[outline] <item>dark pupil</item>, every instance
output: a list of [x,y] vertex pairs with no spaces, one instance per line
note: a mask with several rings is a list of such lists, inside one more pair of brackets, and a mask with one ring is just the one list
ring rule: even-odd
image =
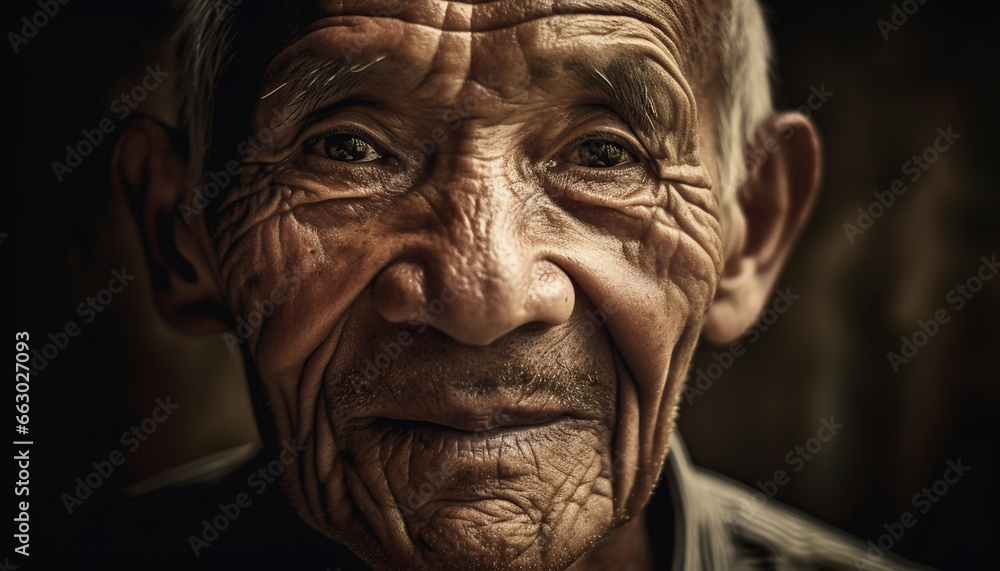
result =
[[363,140],[354,135],[348,134],[332,135],[326,139],[327,152],[329,157],[335,160],[342,161],[357,161],[365,158],[367,154],[368,146]]
[[626,161],[626,154],[624,149],[619,145],[612,141],[600,139],[595,139],[583,143],[580,152],[580,157],[584,165],[599,167],[611,167],[619,165]]

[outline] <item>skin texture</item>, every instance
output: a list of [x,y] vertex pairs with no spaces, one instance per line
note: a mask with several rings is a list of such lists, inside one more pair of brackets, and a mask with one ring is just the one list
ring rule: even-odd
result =
[[[716,339],[732,338],[753,321],[810,206],[818,175],[818,145],[805,118],[784,118],[798,130],[752,182],[788,196],[720,206],[714,186],[714,124],[683,49],[699,18],[688,2],[602,2],[560,5],[502,0],[495,2],[322,3],[285,27],[288,36],[267,64],[250,120],[252,133],[270,132],[265,148],[242,154],[239,180],[209,214],[188,225],[177,219],[175,205],[191,188],[183,161],[160,126],[137,121],[115,149],[115,181],[134,207],[154,272],[167,276],[156,298],[167,320],[184,329],[206,331],[248,316],[281,291],[281,300],[243,344],[268,404],[275,442],[296,441],[307,449],[283,474],[284,489],[303,520],[376,567],[511,569],[645,567],[650,564],[642,513],[661,472],[682,384],[707,314]],[[723,219],[739,230],[724,236]],[[397,10],[388,17],[372,17],[379,10]]]

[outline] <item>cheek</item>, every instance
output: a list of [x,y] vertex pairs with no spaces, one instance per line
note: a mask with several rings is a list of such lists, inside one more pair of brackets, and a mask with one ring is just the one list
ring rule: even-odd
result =
[[594,259],[585,286],[591,299],[602,300],[609,314],[608,327],[618,355],[618,423],[615,439],[615,497],[624,513],[635,513],[644,505],[657,481],[666,452],[675,409],[692,353],[699,337],[705,314],[712,301],[721,269],[721,233],[711,189],[689,187],[671,184],[664,204],[645,207],[619,228],[629,228],[628,235],[604,236],[603,259]]
[[700,331],[706,313],[714,297],[722,267],[722,253],[721,230],[713,191],[677,183],[670,187],[669,210],[657,210],[647,230],[639,242],[640,271],[649,278],[651,286],[663,295],[661,305],[651,308],[669,333],[670,343],[660,347],[660,351],[650,348],[653,355],[663,355],[676,345],[684,331],[693,328]]
[[[620,399],[620,406],[631,406],[639,413],[634,421],[637,425],[625,429],[638,431],[639,441],[647,444],[657,440],[656,434],[670,429],[672,421],[671,413],[686,373],[686,369],[714,294],[717,281],[715,254],[702,248],[699,240],[680,228],[675,218],[652,221],[640,239],[622,249],[634,275],[621,287],[628,295],[619,297],[621,306],[610,329],[624,364],[624,378],[619,380],[634,385],[635,401],[626,405],[626,398]],[[651,448],[646,454],[655,457],[657,451]]]
[[[712,301],[721,271],[721,233],[711,189],[664,184],[662,204],[650,205],[634,210],[616,226],[617,230],[599,238],[581,239],[580,250],[590,249],[590,263],[579,267],[576,278],[583,281],[588,296],[609,309],[609,329],[616,347],[637,381],[651,390],[661,390],[673,355],[687,330],[700,330],[706,312]],[[588,228],[579,228],[582,233],[588,233]]]
[[364,226],[356,210],[337,201],[315,199],[306,193],[281,185],[272,185],[256,191],[240,189],[245,194],[231,201],[220,213],[213,237],[220,265],[220,275],[235,322],[235,336],[248,348],[263,379],[298,379],[307,360],[341,325],[351,306],[377,271],[384,245],[374,240],[378,232]]

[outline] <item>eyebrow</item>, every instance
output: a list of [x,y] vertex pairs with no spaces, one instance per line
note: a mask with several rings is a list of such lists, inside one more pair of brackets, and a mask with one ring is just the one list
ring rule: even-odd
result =
[[[579,89],[603,94],[615,109],[639,134],[652,138],[671,128],[671,124],[680,118],[671,116],[674,106],[667,101],[669,117],[663,117],[655,102],[665,99],[656,95],[664,79],[650,58],[642,54],[627,53],[618,55],[601,65],[585,58],[573,58],[562,62],[540,61],[531,65],[529,72],[531,76],[542,79],[554,79],[558,76],[568,77]],[[346,98],[359,86],[379,73],[378,63],[386,59],[385,55],[363,59],[352,62],[344,58],[325,54],[308,53],[293,59],[287,64],[269,73],[263,85],[269,86],[282,81],[261,97],[259,101],[269,108],[282,109],[282,115],[288,123],[300,119],[328,105]]]
[[306,54],[293,60],[287,65],[268,74],[263,85],[272,85],[280,81],[282,82],[260,97],[260,103],[269,108],[282,109],[281,115],[288,121],[294,121],[306,116],[325,105],[344,99],[358,86],[373,74],[373,66],[384,60],[385,56],[367,58],[353,63],[339,57],[319,57],[315,54]]
[[[606,65],[599,67],[590,62],[577,59],[567,62],[563,69],[582,89],[601,92],[609,99],[613,107],[640,133],[647,136],[652,136],[668,127],[673,117],[662,117],[655,102],[662,97],[657,97],[656,89],[663,84],[661,75],[657,73],[649,58],[639,54],[624,54],[609,61]],[[649,93],[652,85],[654,94]]]

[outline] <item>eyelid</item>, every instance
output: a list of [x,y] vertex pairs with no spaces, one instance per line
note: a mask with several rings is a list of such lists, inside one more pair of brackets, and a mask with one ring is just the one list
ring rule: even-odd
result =
[[295,139],[300,139],[305,133],[313,129],[319,124],[332,120],[335,116],[349,113],[356,108],[372,108],[376,105],[372,102],[356,98],[348,98],[316,110],[302,119],[301,123],[295,135]]
[[370,135],[360,129],[350,126],[338,126],[325,129],[318,133],[308,136],[303,143],[303,146],[310,147],[331,136],[346,134],[355,135],[374,147],[377,146],[369,140]]
[[559,120],[560,126],[559,130],[566,134],[583,133],[579,136],[571,137],[558,136],[558,139],[565,140],[569,139],[561,148],[573,143],[579,143],[581,139],[601,137],[617,142],[625,147],[638,157],[649,158],[649,154],[644,144],[644,139],[635,131],[635,127],[628,121],[612,106],[597,100],[576,102],[566,109],[566,114]]

